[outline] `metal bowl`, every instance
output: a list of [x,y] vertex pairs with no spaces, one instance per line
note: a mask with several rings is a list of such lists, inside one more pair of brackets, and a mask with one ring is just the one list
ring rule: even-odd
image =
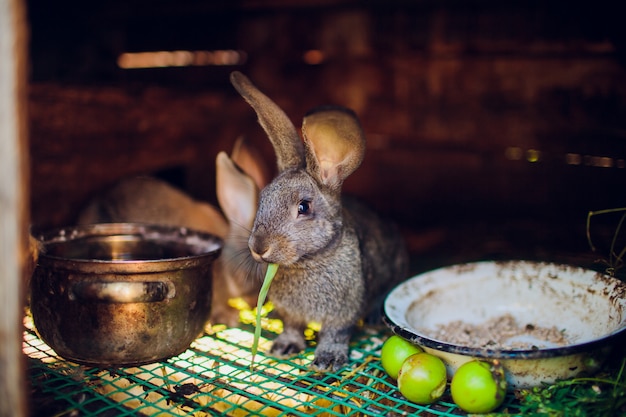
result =
[[129,366],[158,361],[178,354],[185,350],[202,331],[211,310],[212,265],[222,249],[222,242],[218,237],[181,228],[129,223],[89,225],[53,230],[38,236],[43,246],[31,282],[31,310],[35,326],[42,339],[62,357],[79,363],[101,366]]
[[[443,359],[451,377],[459,366],[473,359],[499,359],[507,372],[507,381],[510,388],[526,388],[597,371],[611,350],[617,336],[626,332],[626,284],[619,280],[587,269],[563,265],[522,261],[478,262],[441,268],[414,277],[397,286],[385,299],[383,319],[393,332]],[[441,330],[452,323],[478,325],[504,316],[513,317],[522,329],[528,330],[514,336],[503,345],[500,341],[495,348],[491,342],[481,346],[456,344],[442,335]],[[532,334],[531,330],[539,328],[555,328],[562,330],[566,343],[558,344]]]

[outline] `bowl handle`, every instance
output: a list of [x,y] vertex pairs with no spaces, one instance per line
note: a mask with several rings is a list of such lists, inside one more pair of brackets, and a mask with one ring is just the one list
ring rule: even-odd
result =
[[169,282],[155,281],[133,282],[110,282],[97,281],[93,282],[77,282],[72,284],[69,289],[68,295],[70,300],[78,300],[92,302],[125,303],[154,302],[158,302],[175,297],[175,288],[173,283]]

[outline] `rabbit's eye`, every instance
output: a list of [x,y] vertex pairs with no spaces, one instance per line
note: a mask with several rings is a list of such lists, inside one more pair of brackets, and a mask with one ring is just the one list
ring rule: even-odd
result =
[[304,200],[302,200],[298,205],[298,215],[304,215],[309,214],[310,210],[310,201]]

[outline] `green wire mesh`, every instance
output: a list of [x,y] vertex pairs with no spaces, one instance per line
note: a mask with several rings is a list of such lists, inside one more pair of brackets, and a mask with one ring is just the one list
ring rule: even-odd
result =
[[[253,327],[245,324],[242,328],[210,327],[182,354],[164,361],[137,367],[113,368],[96,368],[79,365],[62,359],[37,336],[29,316],[25,318],[24,351],[27,356],[31,390],[31,414],[41,416],[208,416],[218,415],[239,416],[338,416],[387,415],[453,416],[466,415],[450,400],[449,390],[440,401],[425,407],[407,402],[397,390],[395,382],[386,375],[380,363],[379,356],[381,345],[389,334],[385,328],[364,327],[354,336],[351,348],[351,366],[337,373],[317,373],[310,371],[309,366],[313,356],[313,340],[305,352],[288,360],[279,360],[265,354],[275,333],[265,327],[258,354],[252,367],[250,353],[253,336]],[[501,409],[513,414],[516,409],[513,396],[509,395]]]

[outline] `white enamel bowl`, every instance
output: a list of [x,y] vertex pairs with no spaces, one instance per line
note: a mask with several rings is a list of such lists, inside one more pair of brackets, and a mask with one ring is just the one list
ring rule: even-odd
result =
[[[447,365],[450,379],[460,365],[473,359],[498,359],[505,367],[509,388],[525,388],[596,371],[614,347],[616,340],[626,332],[626,284],[620,280],[589,270],[571,266],[523,261],[479,262],[446,267],[418,275],[398,285],[385,299],[383,319],[394,333],[420,346],[426,351],[440,357]],[[549,328],[554,326],[565,331],[569,343],[564,346],[557,346],[547,341],[533,340],[531,348],[504,350],[463,346],[432,338],[437,327],[458,320],[477,325],[509,313],[520,323]]]

